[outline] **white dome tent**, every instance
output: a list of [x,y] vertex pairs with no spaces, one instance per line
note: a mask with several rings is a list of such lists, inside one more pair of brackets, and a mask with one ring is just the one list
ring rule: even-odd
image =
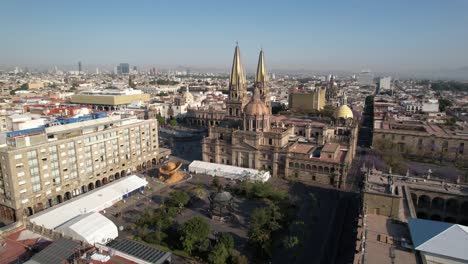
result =
[[270,173],[267,171],[259,171],[259,170],[240,167],[228,165],[212,163],[200,161],[195,160],[189,166],[189,171],[193,173],[197,173],[206,174],[212,176],[217,176],[237,180],[242,180],[257,181],[266,182],[270,177]]

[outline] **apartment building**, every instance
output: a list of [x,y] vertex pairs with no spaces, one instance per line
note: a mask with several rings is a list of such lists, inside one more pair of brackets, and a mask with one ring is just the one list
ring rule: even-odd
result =
[[16,221],[52,206],[99,187],[135,171],[146,168],[156,163],[159,157],[157,120],[142,120],[135,117],[127,117],[115,116],[103,117],[93,116],[92,120],[76,121],[7,133],[6,146],[0,147],[0,217],[7,220]]

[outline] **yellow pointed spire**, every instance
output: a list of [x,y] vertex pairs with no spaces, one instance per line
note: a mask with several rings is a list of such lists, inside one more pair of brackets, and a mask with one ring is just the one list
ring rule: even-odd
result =
[[236,45],[232,68],[231,73],[230,82],[230,86],[229,84],[230,89],[236,88],[239,89],[243,88],[246,82],[245,75],[241,62],[240,54],[240,50],[238,45]]
[[268,75],[265,64],[264,59],[263,49],[261,49],[259,56],[258,64],[257,69],[255,81],[257,83],[266,83],[268,80]]

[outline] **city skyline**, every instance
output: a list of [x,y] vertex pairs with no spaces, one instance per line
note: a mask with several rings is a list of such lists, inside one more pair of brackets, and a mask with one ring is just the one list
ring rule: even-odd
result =
[[[463,1],[430,1],[414,3],[406,3],[402,1],[389,1],[384,5],[370,1],[339,1],[333,5],[320,1],[311,3],[300,1],[286,4],[237,2],[220,4],[215,2],[173,4],[144,1],[133,3],[118,1],[112,6],[85,1],[76,6],[56,1],[12,1],[1,3],[1,23],[8,25],[3,32],[6,39],[0,44],[0,66],[4,68],[13,66],[44,65],[73,65],[82,60],[84,70],[89,65],[116,65],[125,61],[133,65],[153,65],[163,68],[169,68],[181,65],[193,68],[228,69],[228,55],[237,40],[242,50],[242,58],[248,71],[254,68],[258,52],[263,46],[270,69],[280,69],[318,71],[346,71],[355,72],[368,68],[376,72],[411,73],[464,70],[468,64],[468,54],[463,50],[468,44],[468,39],[464,25],[468,24],[468,18],[462,14],[468,3]],[[17,14],[23,14],[18,21]]]

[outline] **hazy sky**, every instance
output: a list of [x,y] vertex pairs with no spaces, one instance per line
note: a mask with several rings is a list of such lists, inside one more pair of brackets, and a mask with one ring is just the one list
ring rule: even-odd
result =
[[121,0],[95,1],[0,0],[0,65],[72,65],[81,60],[84,65],[128,63],[135,65],[175,66],[180,65],[195,67],[228,68],[232,60],[235,41],[239,41],[243,61],[247,68],[254,68],[260,47],[264,48],[268,67],[275,69],[309,69],[356,70],[367,68],[377,71],[391,71],[424,70],[468,66],[468,0],[401,0],[286,1],[239,1],[170,0],[158,1]]

